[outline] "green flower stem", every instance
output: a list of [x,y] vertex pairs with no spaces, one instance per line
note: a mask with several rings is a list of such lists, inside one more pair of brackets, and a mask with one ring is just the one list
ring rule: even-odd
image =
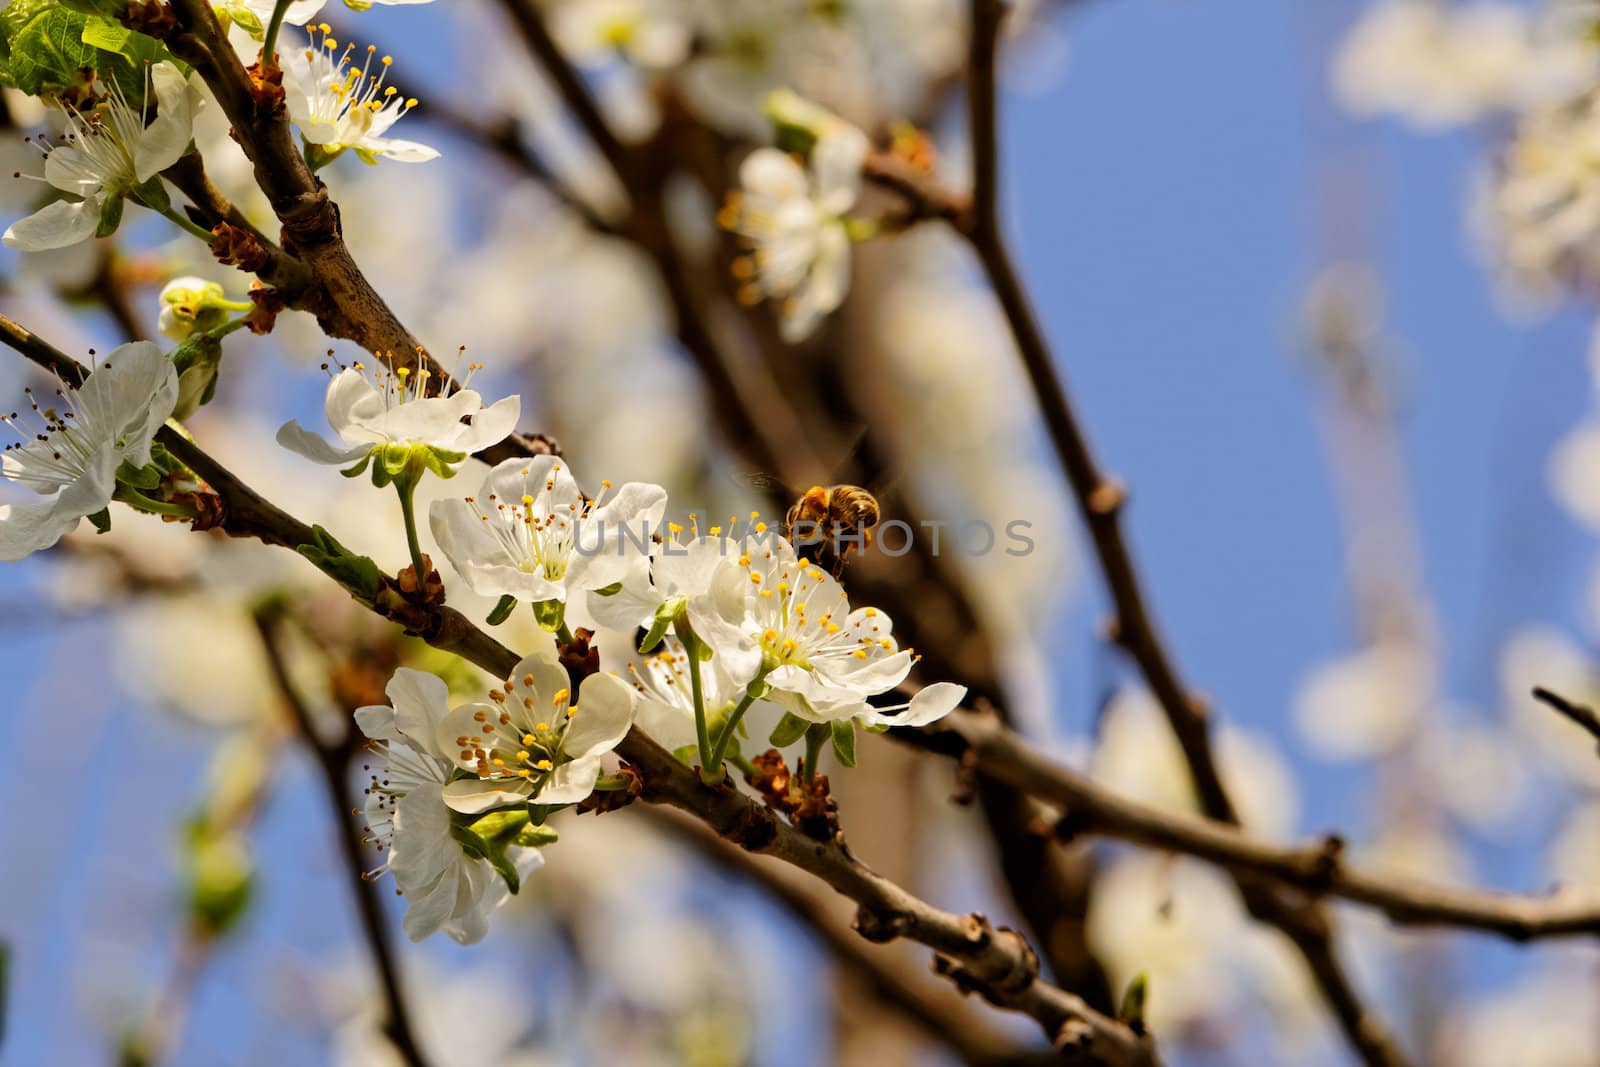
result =
[[623,791],[630,788],[630,779],[622,775],[604,776],[597,779],[593,788],[597,792]]
[[399,496],[409,551],[417,580],[419,590],[425,581],[427,569],[423,561],[416,527],[414,503],[414,493],[416,485],[416,478],[402,478],[394,482]]
[[732,765],[747,777],[755,775],[756,769],[750,760],[735,752],[729,754],[726,758],[727,763]]
[[266,30],[263,42],[262,55],[264,62],[276,64],[276,43],[289,6],[293,0],[277,0]]
[[710,737],[704,700],[700,655],[700,641],[681,616],[675,629],[688,657],[690,682],[695,716],[697,746],[701,767],[701,779],[709,784],[714,784],[717,779],[712,774],[711,769],[714,765],[712,761]]
[[574,640],[574,636],[570,628],[563,618],[560,623],[556,632],[557,639],[564,645],[570,645]]
[[192,519],[197,516],[193,509],[180,505],[154,500],[125,485],[119,485],[114,494],[114,498],[141,512],[184,519]]
[[744,715],[757,698],[758,691],[763,688],[764,671],[749,684],[744,695],[728,717],[717,737],[707,769],[712,781],[721,782],[726,774],[722,766],[735,733]]
[[192,221],[176,209],[169,205],[164,208],[155,208],[161,215],[182,229],[198,238],[209,246],[214,240],[213,234]]
[[831,728],[824,723],[810,727],[805,734],[805,753],[802,779],[807,785],[815,780],[818,761],[824,747],[831,735]]
[[[249,323],[247,318],[240,318],[229,321],[206,332],[206,336],[214,340],[218,340],[242,328],[246,327]],[[241,308],[234,302],[228,302],[228,306],[232,307],[237,310],[251,309],[252,305],[246,304]]]

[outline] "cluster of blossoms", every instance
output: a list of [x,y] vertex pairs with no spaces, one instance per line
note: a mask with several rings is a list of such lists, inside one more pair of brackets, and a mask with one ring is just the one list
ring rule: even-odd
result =
[[739,170],[740,188],[731,194],[718,220],[746,242],[750,251],[733,262],[741,300],[751,305],[765,298],[777,301],[781,331],[786,340],[800,341],[814,330],[822,318],[839,307],[848,291],[851,267],[852,220],[847,216],[859,197],[863,162],[871,146],[866,136],[854,126],[788,91],[770,93],[766,108],[782,139],[805,148],[800,154],[769,147],[754,150],[743,162]]
[[[544,456],[509,459],[492,468],[475,495],[434,502],[427,517],[439,547],[466,587],[501,600],[490,622],[501,621],[519,603],[530,606],[541,627],[536,647],[481,700],[453,706],[441,678],[402,667],[388,683],[389,705],[361,708],[356,722],[382,756],[367,788],[370,837],[409,905],[404,927],[414,939],[442,930],[463,943],[483,937],[487,916],[540,861],[538,847],[555,839],[548,815],[627,781],[606,773],[604,762],[638,720],[713,783],[724,780],[723,762],[745,765],[739,746],[752,708],[767,708],[772,743],[780,748],[806,738],[805,774],[812,776],[825,744],[848,766],[854,763],[854,730],[926,724],[952,711],[966,695],[962,687],[936,683],[895,704],[880,699],[904,686],[915,658],[894,639],[890,617],[872,607],[852,608],[842,584],[756,517],[698,533],[664,521],[668,495],[660,486],[631,482],[587,498],[565,459]],[[44,503],[0,505],[0,555],[12,560],[49,546],[86,516],[102,516],[113,497],[150,512],[163,506],[138,492],[172,470],[151,443],[177,402],[180,379],[174,361],[148,342],[114,350],[76,389],[61,387],[59,405],[32,403],[33,418],[4,416],[21,437],[4,455],[4,475],[49,498]],[[430,371],[386,362],[332,372],[324,405],[337,445],[291,421],[279,429],[279,443],[306,458],[397,486],[417,574],[423,574],[410,495],[426,472],[452,478],[471,454],[506,439],[518,421],[519,397],[489,403],[452,377],[432,389]],[[632,651],[597,670],[564,664],[569,609],[584,613]],[[187,320],[214,295],[192,278],[171,293],[172,314]]]
[[[854,729],[928,724],[957,707],[966,690],[946,682],[925,687],[898,705],[871,702],[905,683],[914,655],[896,644],[890,618],[872,607],[852,609],[841,584],[757,519],[689,535],[664,519],[668,494],[656,485],[602,483],[601,496],[587,498],[565,459],[511,458],[492,468],[475,495],[435,502],[428,517],[436,542],[462,581],[475,592],[530,606],[544,629],[540,645],[484,700],[451,708],[442,680],[403,668],[390,685],[391,706],[362,709],[357,721],[388,758],[369,788],[368,823],[403,894],[412,900],[405,927],[413,938],[441,929],[464,943],[482,937],[485,917],[538,861],[536,847],[555,835],[543,825],[550,812],[626,782],[604,774],[604,760],[636,722],[689,760],[697,753],[704,778],[720,781],[724,759],[737,759],[744,717],[759,704],[781,717],[770,741],[781,746],[808,737],[808,773],[813,773],[822,741],[852,762]],[[350,448],[341,451],[291,422],[280,433],[281,443],[319,462],[405,468],[419,452],[436,458],[423,466],[448,477],[469,452],[500,441],[515,422],[516,397],[486,407],[468,389],[430,396],[395,369],[373,383],[356,367],[335,375],[327,394],[328,421]],[[636,648],[625,664],[575,679],[561,661],[555,636],[569,643],[568,608],[578,608]]]
[[[17,172],[13,177],[39,180],[63,195],[5,229],[4,244],[30,252],[63,248],[116,232],[128,199],[146,206],[209,242],[210,236],[173,208],[161,174],[181,158],[192,142],[196,117],[209,95],[198,74],[185,75],[176,64],[165,60],[145,68],[143,95],[133,100],[115,77],[95,81],[89,102],[55,101],[54,123],[63,130],[56,142],[42,136],[37,142],[45,157],[43,177]],[[309,29],[304,47],[285,46],[279,53],[286,107],[305,143],[308,163],[319,168],[348,150],[370,164],[381,158],[418,163],[439,157],[430,146],[388,136],[390,129],[419,102],[403,95],[386,80],[392,60],[368,46],[357,65],[355,46],[340,47],[327,23]],[[238,0],[217,5],[219,12],[251,32],[261,34],[276,5],[262,0]],[[302,0],[287,7],[285,22],[304,24],[323,7],[321,0]],[[351,7],[367,7],[374,3],[426,3],[430,0],[363,0]]]
[[1600,207],[1592,178],[1600,150],[1600,52],[1595,31],[1600,24],[1600,8],[1586,0],[1551,0],[1540,7],[1487,2],[1451,6],[1412,0],[1386,0],[1370,9],[1352,30],[1334,64],[1333,83],[1344,105],[1357,114],[1389,113],[1427,130],[1491,121],[1511,133],[1492,162],[1475,203],[1475,227],[1486,240],[1506,277],[1518,291],[1543,295],[1568,290],[1584,292],[1598,275],[1594,246],[1600,235]]

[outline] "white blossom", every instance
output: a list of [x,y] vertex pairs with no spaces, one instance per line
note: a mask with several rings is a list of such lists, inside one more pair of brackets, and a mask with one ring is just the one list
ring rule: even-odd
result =
[[101,101],[87,111],[65,106],[65,133],[59,145],[46,144],[45,180],[52,186],[79,199],[56,200],[6,229],[3,243],[29,252],[60,248],[87,240],[106,224],[113,229],[122,200],[178,160],[191,140],[194,116],[201,104],[200,90],[171,63],[163,62],[149,68],[149,81],[159,109],[147,127],[145,117],[148,100],[132,106],[114,80]]
[[764,297],[778,301],[781,331],[786,340],[797,341],[809,335],[824,316],[838,308],[848,291],[851,267],[850,236],[845,217],[859,196],[862,163],[870,146],[865,135],[851,125],[840,122],[821,133],[811,151],[809,168],[791,155],[775,148],[758,148],[746,158],[739,169],[740,189],[731,196],[721,221],[751,244],[751,251],[734,262],[735,273],[741,282],[740,299],[753,303]]
[[951,685],[928,686],[907,704],[894,708],[873,708],[866,699],[892,690],[905,680],[913,663],[913,651],[897,647],[889,617],[872,606],[852,610],[842,586],[830,574],[798,555],[786,539],[775,536],[747,538],[738,560],[723,560],[712,579],[714,586],[740,589],[743,601],[739,624],[745,638],[759,649],[767,698],[793,715],[816,723],[856,718],[866,725],[926,724],[952,711],[965,695],[965,688]]
[[[467,855],[452,833],[453,819],[443,795],[454,764],[440,749],[437,739],[449,714],[449,692],[442,680],[425,672],[399,667],[385,689],[391,705],[362,707],[354,715],[359,728],[383,753],[385,766],[371,776],[364,810],[373,841],[387,858],[377,871],[390,873],[408,904],[402,927],[410,939],[416,942],[440,930],[462,944],[476,943],[487,933],[488,917],[510,894],[503,878],[487,861]],[[506,850],[521,874],[544,862],[537,849],[511,846]]]
[[677,65],[688,56],[692,42],[692,30],[680,5],[672,0],[559,0],[551,14],[552,33],[570,59],[581,65],[602,63],[611,56],[619,54],[635,65],[647,69],[664,69]]
[[106,509],[116,489],[115,472],[125,462],[140,468],[150,463],[153,437],[171,413],[177,398],[177,377],[173,366],[152,342],[136,342],[114,349],[77,389],[62,384],[57,391],[58,403],[40,403],[29,393],[32,421],[15,412],[0,419],[22,439],[6,446],[0,469],[6,477],[47,499],[37,503],[0,504],[0,560],[14,561],[52,545],[85,517]]
[[662,520],[667,492],[659,486],[627,482],[606,500],[611,483],[603,482],[601,497],[585,500],[567,462],[553,456],[509,459],[493,468],[475,497],[435,502],[430,509],[430,523],[437,543],[470,588],[485,596],[510,595],[524,602],[567,601],[571,593],[603,589],[623,581],[630,571],[647,566],[650,538]]
[[648,570],[631,570],[618,590],[602,595],[592,592],[588,599],[588,610],[602,626],[630,633],[639,627],[650,627],[660,614],[676,615],[681,612],[698,638],[710,647],[722,668],[741,685],[749,682],[761,665],[760,649],[743,631],[744,593],[740,575],[721,566],[739,551],[738,543],[723,536],[719,527],[709,536],[694,536],[685,542],[677,539],[682,527],[672,523],[666,536],[654,549]]
[[325,25],[310,32],[304,49],[284,48],[280,54],[286,103],[291,118],[306,141],[330,156],[349,149],[370,164],[381,157],[403,162],[423,162],[439,157],[437,150],[416,142],[386,137],[389,129],[418,102],[385,83],[393,59],[385,55],[378,60],[378,73],[372,73],[376,46],[367,46],[362,64],[358,67],[351,62],[356,46],[347,43],[341,50]]
[[1359,114],[1394,113],[1422,128],[1439,128],[1468,123],[1572,92],[1594,73],[1593,57],[1576,39],[1538,35],[1525,8],[1503,3],[1481,1],[1449,6],[1422,0],[1385,0],[1371,8],[1354,27],[1335,58],[1333,77],[1335,88],[1344,105]]
[[1600,91],[1528,113],[1519,124],[1487,197],[1483,227],[1498,255],[1514,278],[1537,288],[1548,289],[1600,277],[1600,254],[1595,251],[1595,239],[1600,233],[1600,190],[1591,177],[1600,158]]
[[484,408],[480,394],[464,385],[444,395],[428,395],[429,371],[382,365],[370,370],[367,364],[357,363],[332,376],[325,399],[325,412],[329,423],[345,447],[339,448],[292,420],[280,427],[276,441],[286,448],[318,463],[340,466],[351,464],[387,446],[423,447],[464,456],[501,441],[512,432],[520,415],[520,397],[513,395]]
[[1410,643],[1395,641],[1381,643],[1315,668],[1303,682],[1295,701],[1295,718],[1302,734],[1322,754],[1331,758],[1370,758],[1390,751],[1412,736],[1422,715],[1434,695],[1433,662],[1427,651]]
[[[667,635],[659,648],[647,654],[629,648],[626,672],[636,694],[635,721],[653,739],[671,750],[696,744],[695,710],[686,649],[676,637]],[[746,681],[734,678],[726,669],[727,657],[715,656],[701,666],[702,697],[708,721],[713,721],[732,707],[744,692]],[[746,714],[746,724],[750,725],[753,714]],[[777,725],[774,718],[767,728]]]
[[553,638],[545,633],[535,650],[517,664],[504,688],[491,691],[489,701],[455,707],[439,724],[437,734],[441,747],[448,750],[455,766],[470,775],[444,786],[443,801],[454,811],[475,814],[528,801],[540,804],[571,804],[585,799],[593,790],[601,770],[602,757],[620,742],[633,724],[633,695],[629,687],[612,674],[594,674],[584,679],[573,703],[566,670],[559,661]]

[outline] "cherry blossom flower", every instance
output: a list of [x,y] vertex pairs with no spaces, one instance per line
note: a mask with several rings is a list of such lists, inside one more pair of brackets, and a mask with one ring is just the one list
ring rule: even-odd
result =
[[841,305],[850,284],[850,235],[845,215],[854,205],[860,192],[862,162],[870,146],[864,133],[838,119],[835,124],[820,132],[810,154],[809,168],[792,155],[775,148],[759,148],[746,157],[739,170],[740,189],[731,194],[720,220],[725,227],[741,235],[752,247],[749,253],[734,261],[734,272],[741,282],[740,299],[753,304],[764,297],[778,301],[781,333],[789,342],[808,337],[823,317]]
[[631,571],[647,565],[650,536],[661,522],[667,497],[661,486],[627,482],[606,499],[611,484],[603,482],[601,497],[585,501],[568,464],[557,457],[513,458],[494,467],[475,497],[434,502],[429,517],[435,540],[469,587],[479,594],[496,597],[508,595],[525,602],[568,601],[570,593],[602,589],[620,583]]
[[866,700],[900,686],[913,664],[912,650],[899,648],[892,634],[892,622],[886,614],[870,606],[852,610],[843,587],[832,576],[797,554],[786,538],[750,538],[739,558],[722,562],[715,583],[734,575],[743,592],[740,628],[761,652],[761,676],[769,700],[799,718],[816,723],[855,719],[869,726],[922,725],[951,712],[965,696],[965,688],[953,685],[928,686],[906,705],[874,709]]
[[[390,873],[408,904],[402,927],[410,939],[416,942],[441,930],[462,944],[474,944],[487,934],[488,917],[511,892],[505,878],[487,859],[467,854],[456,834],[457,826],[443,796],[454,765],[436,746],[442,725],[449,715],[449,692],[442,679],[425,672],[399,667],[385,689],[391,705],[362,707],[354,715],[359,727],[384,756],[384,766],[372,775],[364,810],[372,841],[386,856],[375,874]],[[513,843],[506,848],[506,858],[520,876],[543,864],[540,851]]]
[[679,6],[671,0],[561,0],[552,13],[552,32],[568,56],[581,65],[602,63],[611,56],[619,54],[638,67],[658,70],[675,66],[688,56],[692,40],[691,28]]
[[443,801],[454,811],[472,814],[526,802],[551,805],[576,803],[591,794],[600,775],[602,757],[619,743],[633,724],[633,694],[629,687],[612,674],[592,674],[580,685],[577,703],[572,701],[567,672],[559,661],[553,637],[544,633],[539,647],[516,665],[504,688],[491,691],[489,701],[456,707],[438,724],[439,745],[450,752],[455,767],[469,774],[444,786]]
[[291,118],[308,144],[315,146],[324,161],[350,149],[367,163],[376,163],[379,157],[405,162],[423,162],[439,157],[437,149],[415,142],[385,136],[400,118],[417,105],[416,99],[403,97],[394,86],[385,84],[392,59],[385,55],[378,60],[378,73],[372,73],[377,48],[369,45],[359,68],[351,63],[356,47],[347,43],[342,49],[330,34],[331,28],[326,23],[310,31],[308,43],[304,49],[284,48],[280,53],[286,102]]
[[104,97],[91,109],[64,108],[66,130],[62,142],[53,145],[40,139],[46,150],[44,181],[77,199],[56,200],[10,226],[3,235],[4,244],[30,252],[60,248],[113,232],[119,223],[124,199],[132,195],[157,210],[171,210],[157,175],[178,160],[191,140],[194,117],[201,105],[201,91],[170,62],[162,62],[149,68],[149,86],[159,107],[155,118],[146,126],[147,100],[134,107],[113,80]]
[[326,419],[346,447],[339,448],[292,420],[279,429],[276,440],[286,448],[318,463],[342,466],[360,461],[385,448],[422,448],[445,454],[445,463],[459,463],[465,456],[502,440],[512,432],[520,415],[520,397],[513,395],[484,408],[480,394],[464,386],[442,395],[428,395],[429,371],[380,364],[375,368],[358,362],[332,377],[325,398]]
[[116,490],[116,471],[124,462],[140,468],[150,463],[152,439],[174,408],[178,390],[176,370],[153,343],[136,342],[114,349],[78,388],[60,386],[57,403],[41,403],[29,394],[32,420],[14,412],[0,419],[22,439],[6,446],[1,467],[4,476],[47,498],[39,503],[0,504],[0,560],[14,561],[52,545],[82,519],[106,509]]

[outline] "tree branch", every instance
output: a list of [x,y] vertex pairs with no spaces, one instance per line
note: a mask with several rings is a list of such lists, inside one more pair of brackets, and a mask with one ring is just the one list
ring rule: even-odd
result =
[[1200,858],[1236,873],[1265,876],[1311,895],[1336,897],[1373,908],[1401,925],[1449,927],[1490,933],[1516,941],[1600,934],[1600,902],[1591,897],[1525,896],[1444,886],[1413,878],[1362,870],[1344,862],[1342,840],[1336,836],[1304,846],[1283,846],[1262,841],[1233,826],[1160,809],[1123,796],[1047,758],[1003,724],[992,710],[959,712],[920,730],[892,730],[891,738],[967,761],[972,766],[1061,809],[1057,835],[1068,838],[1085,832]]
[[908,972],[886,953],[873,951],[843,931],[825,893],[801,884],[795,876],[774,864],[761,862],[712,832],[694,818],[666,808],[645,807],[652,824],[689,845],[715,866],[761,887],[829,949],[845,974],[858,978],[886,1006],[919,1030],[923,1036],[941,1045],[968,1064],[991,1066],[1060,1062],[1055,1053],[1028,1053],[944,996],[936,995],[921,978]]
[[292,681],[283,654],[279,632],[283,619],[282,605],[270,603],[257,608],[252,614],[274,681],[304,743],[311,752],[321,775],[335,826],[348,883],[354,895],[365,940],[379,977],[385,1012],[382,1028],[403,1062],[411,1067],[429,1067],[416,1041],[382,909],[379,882],[367,878],[362,841],[350,816],[355,800],[347,791],[353,747],[347,742],[332,747],[319,741],[310,712]]
[[[972,0],[969,63],[968,117],[973,156],[973,203],[965,233],[981,262],[1007,320],[1051,438],[1089,530],[1101,570],[1117,610],[1113,631],[1118,641],[1135,659],[1176,735],[1205,815],[1220,822],[1236,824],[1240,820],[1220,776],[1210,742],[1208,706],[1185,687],[1155,628],[1118,521],[1126,494],[1121,486],[1102,475],[1066,392],[1065,386],[1005,242],[998,208],[997,47],[1005,0]],[[1281,929],[1299,948],[1347,1038],[1369,1067],[1402,1067],[1406,1060],[1373,1012],[1362,1004],[1334,950],[1329,918],[1315,902],[1284,899],[1273,886],[1236,872],[1235,879],[1250,914]]]
[[1591,707],[1571,701],[1542,686],[1537,686],[1532,691],[1533,696],[1573,722],[1586,731],[1598,742],[1600,742],[1600,714]]

